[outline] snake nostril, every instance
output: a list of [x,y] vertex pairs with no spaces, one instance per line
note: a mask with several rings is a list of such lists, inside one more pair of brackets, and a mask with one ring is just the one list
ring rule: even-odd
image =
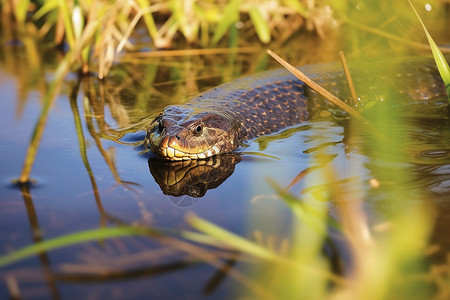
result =
[[176,139],[179,140],[181,139],[179,135],[175,135]]

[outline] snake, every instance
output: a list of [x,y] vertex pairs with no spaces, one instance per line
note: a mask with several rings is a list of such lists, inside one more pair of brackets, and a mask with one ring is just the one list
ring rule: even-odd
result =
[[[271,134],[306,121],[318,111],[336,109],[333,105],[285,69],[276,69],[258,73],[233,80],[206,91],[183,104],[166,106],[149,124],[143,144],[159,157],[172,161],[203,159],[216,155],[231,152],[242,146],[245,142],[260,136]],[[371,102],[386,102],[394,108],[415,110],[420,113],[424,113],[425,109],[447,110],[448,102],[446,87],[432,58],[413,57],[405,59],[379,59],[359,61],[349,61],[348,66],[358,100],[357,105],[361,107]],[[351,101],[352,97],[341,63],[336,62],[305,65],[298,68],[311,79],[345,102]]]

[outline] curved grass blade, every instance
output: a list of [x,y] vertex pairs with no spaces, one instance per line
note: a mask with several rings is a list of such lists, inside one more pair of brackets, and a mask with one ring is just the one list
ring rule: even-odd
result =
[[65,33],[66,39],[71,49],[75,47],[75,38],[72,20],[71,14],[71,10],[69,9],[68,4],[65,0],[59,0],[58,4],[61,12],[64,24]]
[[18,250],[6,255],[0,257],[0,268],[23,259],[44,251],[52,250],[76,244],[96,240],[128,236],[148,234],[150,231],[129,227],[118,227],[116,228],[104,228],[92,230],[88,230],[66,235],[31,245]]
[[109,228],[104,228],[87,230],[61,236],[28,246],[0,257],[0,267],[3,267],[32,256],[44,251],[48,251],[70,246],[73,245],[92,241],[123,237],[140,236],[167,237],[175,237],[206,245],[215,246],[219,247],[224,246],[215,239],[205,235],[193,232],[168,229],[140,228],[129,226],[119,226],[121,227]]
[[426,35],[431,48],[432,52],[434,58],[439,72],[446,86],[447,94],[450,104],[450,68],[444,56],[435,42],[429,33],[424,24],[418,13],[410,0],[408,1],[422,26]]
[[[153,39],[156,45],[158,43],[159,35],[153,16],[151,12],[146,12],[144,13],[143,14],[144,22],[150,35]],[[138,0],[136,1],[141,10],[145,10],[149,7],[151,6],[150,1],[146,0]]]
[[288,7],[293,9],[298,13],[303,16],[309,16],[310,14],[307,9],[306,9],[304,4],[300,1],[294,0],[285,0],[284,2]]
[[213,44],[217,44],[225,34],[232,25],[239,20],[239,16],[240,0],[231,0],[226,6],[224,10],[223,17],[218,24],[214,33],[212,41]]
[[255,28],[257,34],[262,43],[266,43],[270,42],[271,36],[270,30],[266,21],[261,13],[260,9],[255,5],[253,5],[250,10],[249,13],[250,17]]
[[[58,6],[58,0],[48,0],[43,3],[43,4],[33,15],[33,20],[35,20],[35,21],[40,19],[45,15],[51,12],[52,11],[57,10]],[[48,20],[45,21],[48,22]]]
[[17,5],[14,11],[15,13],[16,18],[19,24],[24,24],[26,19],[27,12],[30,2],[29,0],[19,0],[16,5]]
[[233,233],[191,213],[192,214],[187,215],[186,220],[192,227],[213,237],[226,244],[231,245],[235,248],[245,253],[250,254],[254,256],[259,258],[272,260],[277,258],[276,254],[257,244],[251,241]]

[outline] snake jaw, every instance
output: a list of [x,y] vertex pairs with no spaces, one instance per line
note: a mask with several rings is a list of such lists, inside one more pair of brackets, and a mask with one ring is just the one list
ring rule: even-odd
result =
[[213,146],[212,148],[200,153],[187,153],[171,147],[167,145],[167,147],[160,148],[156,153],[158,155],[169,160],[173,161],[190,160],[201,159],[205,159],[212,156],[220,153],[220,149],[216,146]]
[[[158,147],[152,148],[152,151],[156,154],[164,158],[169,160],[176,161],[196,159],[204,159],[221,153],[221,149],[219,146],[215,145],[208,149],[204,151],[200,152],[188,152],[182,151],[179,145],[176,141],[176,137],[166,135],[161,139]],[[146,145],[151,144],[150,139],[146,139]]]

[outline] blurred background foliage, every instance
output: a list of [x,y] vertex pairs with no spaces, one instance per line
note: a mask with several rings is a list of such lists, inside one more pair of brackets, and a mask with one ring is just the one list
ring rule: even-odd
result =
[[[138,50],[141,42],[145,45],[146,50],[191,48],[246,47],[265,44],[269,44],[274,48],[283,44],[300,30],[313,32],[323,39],[327,39],[341,24],[346,23],[365,28],[367,30],[383,32],[400,37],[404,40],[417,40],[417,22],[406,1],[373,1],[267,0],[263,1],[241,0],[224,1],[218,0],[168,0],[127,0],[111,1],[77,0],[64,1],[58,0],[41,1],[19,0],[1,0],[2,33],[12,41],[24,41],[25,37],[36,39],[68,51],[76,52],[76,61],[85,73],[93,69],[91,65],[95,63],[99,78],[106,77],[118,54]],[[421,1],[414,1],[420,12],[433,10],[441,14],[448,14],[448,2],[444,0]],[[148,38],[140,41],[133,39],[135,29]],[[433,29],[432,23],[438,19],[435,15],[428,18],[424,15],[424,20]],[[349,32],[349,39],[355,39],[353,33]],[[351,42],[357,44],[357,39]]]
[[286,39],[302,25],[324,36],[325,27],[333,25],[330,6],[316,4],[315,1],[302,2],[293,0],[279,1],[185,1],[181,0],[161,1],[138,0],[126,1],[60,1],[56,0],[44,1],[36,1],[22,0],[16,1],[2,0],[2,23],[5,33],[17,38],[17,34],[31,35],[69,50],[76,50],[85,72],[89,71],[89,61],[93,59],[98,60],[100,79],[107,74],[117,54],[125,50],[136,49],[129,39],[138,24],[143,24],[150,39],[149,45],[154,49],[164,49],[173,48],[176,41],[181,39],[191,47],[215,47],[227,34],[229,38],[229,46],[239,46],[236,38],[237,30],[241,31],[240,42],[258,39],[264,44],[273,40]]

